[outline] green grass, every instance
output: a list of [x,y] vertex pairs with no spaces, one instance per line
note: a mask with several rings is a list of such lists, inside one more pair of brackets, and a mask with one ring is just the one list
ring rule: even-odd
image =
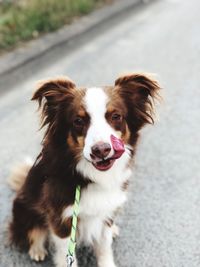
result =
[[75,18],[82,15],[85,15],[104,2],[108,2],[108,0],[19,0],[12,3],[4,2],[0,4],[0,53],[9,50],[15,47],[20,43],[37,37],[41,34],[54,31],[62,26],[71,22]]

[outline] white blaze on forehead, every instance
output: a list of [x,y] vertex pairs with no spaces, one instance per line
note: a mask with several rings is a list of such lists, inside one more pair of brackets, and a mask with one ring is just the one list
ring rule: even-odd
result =
[[[86,110],[88,113],[90,117],[90,125],[88,129],[85,141],[85,145],[84,150],[83,152],[85,157],[90,160],[91,148],[94,145],[98,142],[102,141],[103,142],[111,144],[110,136],[115,133],[114,129],[110,126],[106,120],[105,116],[106,112],[106,106],[109,100],[108,96],[102,88],[88,88],[85,95],[84,100]],[[113,153],[113,149],[110,153],[111,156]]]
[[106,105],[108,101],[108,97],[104,91],[100,88],[88,88],[84,99],[85,100],[86,108],[87,112],[90,114],[92,123],[93,121],[94,123],[96,119],[100,119],[105,118],[106,109]]

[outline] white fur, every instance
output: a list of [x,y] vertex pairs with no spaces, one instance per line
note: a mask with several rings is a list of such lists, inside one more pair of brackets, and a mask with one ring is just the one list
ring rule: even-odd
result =
[[34,163],[32,159],[28,157],[27,157],[23,163],[19,163],[14,166],[10,175],[7,180],[7,182],[12,190],[16,191],[16,192],[20,190],[24,183],[26,179],[27,175],[33,164]]
[[124,165],[128,156],[125,157],[117,160],[120,162],[115,162],[114,166],[109,170],[105,172],[101,172],[95,169],[92,164],[88,162],[82,165],[79,162],[78,169],[90,178],[95,177],[95,183],[90,183],[87,187],[83,189],[81,193],[80,210],[79,237],[80,241],[92,244],[95,239],[96,241],[100,240],[105,221],[113,217],[115,211],[123,205],[127,199],[126,192],[122,191],[122,185],[124,181],[128,180],[131,174],[131,170]]
[[[116,210],[122,206],[126,200],[126,193],[122,189],[123,183],[128,180],[131,174],[131,169],[127,166],[130,159],[130,152],[127,145],[125,148],[125,152],[120,158],[116,160],[111,168],[106,171],[98,171],[92,164],[90,155],[92,146],[101,141],[108,143],[112,146],[110,138],[112,134],[120,138],[119,133],[114,130],[108,123],[105,118],[106,110],[106,106],[109,100],[105,92],[100,88],[89,88],[86,92],[84,101],[86,109],[90,116],[91,120],[90,125],[85,140],[85,144],[82,157],[76,167],[77,171],[94,182],[85,187],[81,192],[79,219],[77,238],[78,243],[83,242],[94,246],[96,252],[98,264],[99,267],[114,267],[116,266],[113,259],[112,248],[113,229],[105,224],[106,221],[113,217]],[[63,213],[63,219],[68,218],[72,215],[72,210],[69,206]],[[113,148],[107,157],[111,157],[114,153]]]
[[69,206],[65,209],[64,210],[62,214],[62,218],[64,222],[67,218],[68,218],[72,217],[73,213],[73,206]]
[[[56,267],[66,267],[67,265],[66,259],[67,251],[69,240],[69,238],[60,238],[52,232],[51,235],[51,237],[53,241],[55,246],[55,250],[54,261]],[[72,265],[72,267],[77,267],[77,261],[75,256],[75,261]]]
[[47,237],[47,231],[38,229],[36,228],[37,229],[33,229],[29,234],[29,238],[31,245],[29,250],[29,254],[31,259],[37,261],[43,261],[45,258],[47,254],[47,250],[45,248],[45,244]]
[[[122,189],[123,183],[129,179],[132,172],[128,165],[130,158],[130,151],[128,146],[125,146],[125,151],[121,157],[115,161],[112,167],[105,171],[100,171],[95,168],[91,162],[92,160],[90,156],[92,146],[101,141],[108,143],[112,146],[110,137],[113,135],[120,137],[118,132],[113,129],[106,120],[105,116],[106,112],[106,106],[109,100],[109,99],[103,89],[99,88],[88,88],[84,100],[86,109],[90,116],[90,125],[86,135],[84,148],[82,157],[75,169],[84,176],[90,179],[93,183],[82,189],[81,194],[79,218],[77,238],[78,243],[83,242],[94,246],[96,252],[98,265],[100,267],[116,267],[113,259],[112,248],[111,249],[114,228],[108,226],[105,222],[113,217],[117,209],[121,208],[121,207],[127,199],[126,194]],[[72,207],[69,207],[62,213],[63,219],[69,218],[72,214]],[[113,156],[114,150],[112,149],[108,156],[109,157]]]
[[116,267],[113,256],[112,247],[113,236],[112,235],[112,230],[110,227],[106,226],[104,226],[104,227],[101,234],[101,239],[97,242],[94,243],[94,249],[97,257],[98,267]]
[[115,161],[113,165],[109,170],[105,171],[100,171],[95,168],[88,160],[83,157],[81,159],[78,163],[76,167],[77,171],[81,173],[84,177],[87,177],[92,181],[96,183],[105,187],[113,189],[114,186],[114,189],[117,185],[119,188],[119,184],[121,185],[122,182],[127,180],[130,176],[131,172],[130,168],[127,167],[130,157],[130,152],[125,146],[125,151],[123,155],[120,158]]
[[[112,148],[111,140],[110,139],[111,134],[115,135],[116,136],[118,135],[116,131],[108,124],[105,118],[106,109],[106,105],[109,99],[105,92],[104,92],[102,88],[88,88],[84,99],[86,109],[90,116],[91,120],[90,124],[85,140],[85,144],[83,152],[85,158],[91,161],[91,156],[90,158],[91,151],[91,147],[96,144],[96,143],[101,141],[107,143],[109,143]],[[114,153],[114,149],[112,149],[107,157],[111,157]]]

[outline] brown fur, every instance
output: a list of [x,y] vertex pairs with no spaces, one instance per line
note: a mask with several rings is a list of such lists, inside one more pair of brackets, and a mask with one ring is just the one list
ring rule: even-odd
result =
[[18,193],[14,201],[13,208],[13,219],[10,226],[11,238],[14,243],[21,247],[29,245],[29,241],[28,234],[36,228],[41,229],[49,227],[60,237],[65,237],[69,235],[71,227],[71,221],[63,222],[61,215],[64,207],[73,204],[75,188],[78,183],[83,187],[87,185],[90,181],[80,176],[75,170],[75,165],[77,161],[76,156],[74,152],[66,141],[71,133],[69,130],[69,117],[67,113],[72,111],[72,105],[68,105],[76,98],[76,93],[74,89],[74,85],[70,80],[51,80],[41,84],[33,96],[32,100],[38,100],[39,104],[42,109],[42,126],[48,125],[46,131],[43,141],[43,148],[41,153],[30,170],[24,183],[21,189]]
[[129,142],[133,146],[136,142],[138,137],[138,133],[141,128],[147,123],[154,123],[153,115],[154,111],[153,107],[154,105],[154,101],[158,96],[158,92],[160,88],[159,84],[154,79],[147,75],[143,74],[129,74],[119,78],[115,81],[116,89],[124,101],[128,110],[126,118],[128,125],[131,134]]
[[[46,132],[42,143],[43,147],[41,152],[29,172],[13,203],[13,218],[10,226],[11,238],[15,244],[22,247],[29,246],[34,238],[35,229],[42,231],[47,228],[51,228],[55,234],[62,238],[69,235],[71,228],[71,218],[63,222],[62,214],[63,210],[68,206],[73,204],[76,185],[80,184],[82,188],[87,186],[91,181],[77,172],[75,167],[79,159],[84,146],[84,141],[90,121],[90,119],[81,100],[86,92],[84,88],[77,90],[75,84],[67,78],[63,78],[41,82],[31,100],[37,100],[42,111],[42,127],[46,125]],[[110,96],[112,100],[108,104],[106,118],[113,128],[121,132],[124,142],[132,146],[131,152],[133,157],[138,137],[139,131],[145,123],[153,123],[152,112],[152,100],[155,96],[159,88],[157,82],[143,74],[133,74],[116,79],[114,87],[106,87],[105,90]],[[123,116],[119,121],[111,121],[112,112],[118,112]],[[79,117],[84,120],[84,126],[80,127],[74,126],[74,120]],[[122,185],[122,190],[126,190],[127,184]]]

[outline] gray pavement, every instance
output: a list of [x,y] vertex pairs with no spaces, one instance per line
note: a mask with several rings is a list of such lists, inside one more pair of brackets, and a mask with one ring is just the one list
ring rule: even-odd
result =
[[10,78],[10,74],[20,69],[25,65],[30,62],[36,59],[41,58],[48,52],[54,48],[64,45],[72,39],[79,38],[87,32],[97,28],[100,25],[106,23],[114,17],[134,8],[138,5],[145,2],[142,0],[115,0],[106,4],[92,12],[88,15],[84,16],[73,21],[70,25],[66,25],[57,31],[46,34],[37,39],[33,40],[22,45],[9,53],[4,54],[0,58],[0,89],[5,80]]
[[[67,47],[63,46],[49,54],[40,62],[33,63],[31,69],[26,69],[23,74],[17,76],[16,85],[10,92],[2,96],[0,100],[0,157],[1,161],[0,176],[0,230],[0,267],[53,266],[50,255],[45,263],[37,264],[30,261],[25,253],[19,253],[7,244],[7,225],[10,218],[13,194],[6,185],[6,178],[13,163],[22,160],[27,154],[33,157],[39,152],[41,134],[38,130],[38,121],[35,104],[29,101],[36,80],[46,77],[66,74],[80,85],[112,84],[119,73],[126,71],[146,71],[156,73],[164,89],[165,100],[158,109],[161,118],[153,127],[149,126],[144,129],[138,149],[128,203],[119,221],[121,228],[120,236],[114,243],[115,256],[118,267],[200,267],[200,134],[200,75],[200,21],[199,17],[200,1],[196,0],[163,0],[154,2],[144,7],[139,7],[115,18],[106,25],[86,34],[81,40],[72,41]],[[81,267],[96,267],[93,259],[87,249],[82,249],[79,253]]]

